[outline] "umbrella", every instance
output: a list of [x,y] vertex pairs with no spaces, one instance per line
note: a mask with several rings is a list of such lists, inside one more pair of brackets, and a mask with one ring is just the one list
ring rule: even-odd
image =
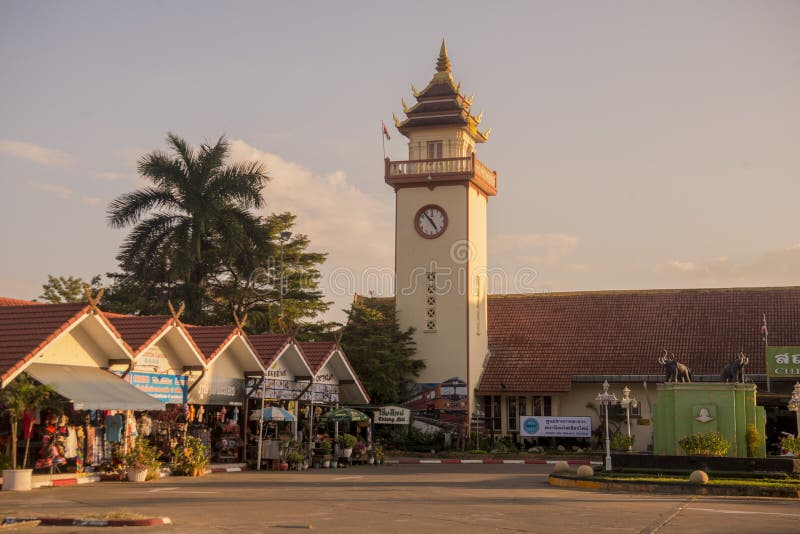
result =
[[320,420],[325,423],[332,422],[348,422],[346,423],[368,421],[369,417],[365,414],[357,410],[350,408],[338,408],[323,415]]
[[252,413],[249,419],[252,421],[256,421],[261,419],[269,421],[281,421],[294,422],[296,417],[283,408],[275,407],[268,407]]

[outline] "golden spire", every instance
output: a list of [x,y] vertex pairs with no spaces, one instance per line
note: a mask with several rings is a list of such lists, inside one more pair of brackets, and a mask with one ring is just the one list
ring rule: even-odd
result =
[[436,68],[437,72],[451,72],[451,66],[449,58],[448,58],[446,46],[444,38],[443,38],[438,59],[437,60],[437,66]]

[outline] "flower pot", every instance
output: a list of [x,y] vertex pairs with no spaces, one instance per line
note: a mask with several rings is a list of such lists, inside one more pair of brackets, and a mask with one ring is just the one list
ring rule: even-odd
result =
[[128,468],[127,475],[128,481],[133,482],[145,482],[147,478],[148,468]]
[[280,470],[283,471],[287,471],[289,468],[289,464],[285,462],[282,462],[280,465]]
[[322,468],[330,468],[330,464],[331,464],[330,460],[324,460],[322,463]]
[[330,467],[332,468],[336,468],[338,465],[338,461],[335,459],[334,459],[330,461]]
[[341,456],[345,458],[350,458],[352,454],[353,450],[352,446],[351,448],[345,448],[341,449]]
[[370,466],[371,465],[375,463],[375,461],[374,457],[370,457],[372,456],[368,457],[367,462]]
[[31,481],[32,469],[4,469],[2,472],[3,480],[2,491],[30,491],[32,488]]

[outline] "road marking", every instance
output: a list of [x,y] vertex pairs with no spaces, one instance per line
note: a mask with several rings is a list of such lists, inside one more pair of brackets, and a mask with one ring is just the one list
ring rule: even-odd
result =
[[333,479],[335,480],[341,480],[356,479],[365,478],[362,476],[347,476],[343,477],[339,477]]
[[724,514],[732,514],[755,515],[770,515],[781,516],[800,517],[800,514],[789,513],[771,512],[752,511],[734,510],[727,510],[708,508],[700,508],[692,507],[685,510],[712,512]]
[[151,493],[156,492],[172,491],[176,491],[180,493],[195,494],[217,494],[221,492],[217,491],[205,491],[183,490],[176,487],[168,487],[166,488],[158,488],[147,491]]

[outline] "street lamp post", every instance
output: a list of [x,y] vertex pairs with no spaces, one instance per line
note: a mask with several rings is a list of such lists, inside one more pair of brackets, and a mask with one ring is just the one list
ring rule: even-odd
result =
[[605,470],[610,472],[612,468],[610,449],[609,422],[609,410],[610,406],[618,402],[615,393],[609,393],[609,385],[606,380],[603,384],[603,392],[598,394],[596,400],[599,401],[604,408],[605,414],[605,443],[606,447]]
[[638,402],[636,398],[630,396],[631,390],[626,386],[623,390],[623,397],[619,403],[626,409],[627,430],[628,446],[628,452],[632,452],[632,439],[630,423],[630,413],[632,408],[636,408],[638,406]]
[[797,425],[797,431],[796,436],[800,438],[800,382],[797,382],[793,388],[792,395],[788,403],[788,407],[790,411],[794,411],[796,415]]
[[280,274],[279,297],[279,305],[280,317],[283,317],[283,307],[284,285],[284,244],[291,238],[292,234],[290,231],[282,231],[279,236],[280,246]]

